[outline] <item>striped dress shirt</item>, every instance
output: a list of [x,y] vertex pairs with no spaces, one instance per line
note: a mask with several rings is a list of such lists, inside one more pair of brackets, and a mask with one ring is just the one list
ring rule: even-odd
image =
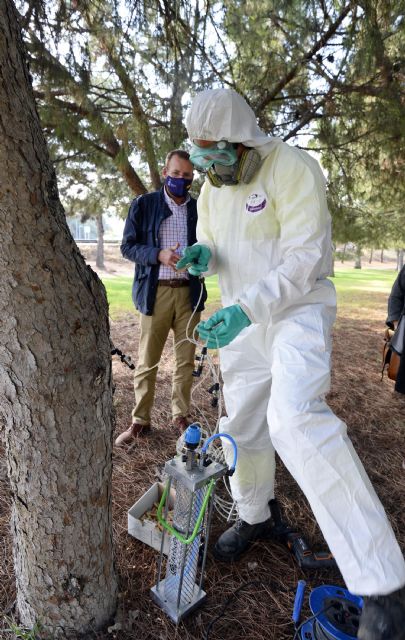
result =
[[[179,246],[176,252],[181,258],[183,249],[187,246],[188,235],[187,232],[187,204],[191,198],[188,194],[185,203],[177,204],[167,193],[165,188],[164,193],[165,200],[172,213],[172,215],[164,219],[160,226],[159,233],[159,240],[161,249],[167,249],[174,246],[179,242]],[[178,272],[177,270],[160,263],[159,274],[159,279],[189,279],[188,272],[184,271]]]

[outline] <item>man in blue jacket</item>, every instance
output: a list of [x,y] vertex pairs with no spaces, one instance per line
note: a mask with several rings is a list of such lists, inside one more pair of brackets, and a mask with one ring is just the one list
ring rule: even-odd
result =
[[158,364],[170,330],[174,332],[174,352],[175,358],[171,400],[173,423],[178,432],[182,432],[188,425],[187,419],[190,399],[195,346],[186,339],[186,329],[190,337],[198,322],[207,296],[203,281],[185,271],[176,271],[175,267],[184,248],[196,242],[197,209],[196,202],[189,194],[193,178],[193,166],[186,151],[176,149],[169,153],[162,173],[165,183],[160,190],[140,196],[131,203],[125,226],[121,249],[122,255],[136,264],[132,292],[133,301],[140,314],[140,336],[138,360],[134,381],[135,401],[130,427],[118,436],[114,444],[121,445],[149,432],[151,428],[151,412],[153,404]]

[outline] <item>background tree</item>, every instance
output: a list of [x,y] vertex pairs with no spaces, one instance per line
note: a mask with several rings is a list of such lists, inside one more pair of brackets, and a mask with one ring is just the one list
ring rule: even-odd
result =
[[[404,155],[405,149],[405,59],[404,2],[380,2],[376,0],[368,0],[359,4],[355,36],[356,45],[347,55],[348,64],[345,76],[345,90],[335,97],[333,110],[318,122],[318,142],[311,146],[319,148],[323,164],[328,171],[333,208],[341,214],[335,221],[335,227],[346,228],[345,234],[352,234],[351,241],[356,242],[354,237],[361,226],[364,242],[373,247],[403,246],[405,219],[403,204],[404,199],[405,171]],[[353,217],[353,212],[339,206],[349,201],[357,214]],[[342,80],[336,77],[335,84],[343,90]]]
[[[70,177],[79,165],[91,172],[107,171],[122,177],[116,181],[115,192],[119,199],[126,198],[126,212],[132,197],[161,186],[160,170],[168,150],[182,145],[186,135],[183,123],[184,96],[192,84],[195,68],[197,32],[205,18],[201,17],[198,1],[193,9],[183,2],[174,11],[167,3],[151,2],[116,3],[109,0],[99,0],[95,2],[45,3],[32,0],[22,21],[25,27],[40,114],[60,178]],[[89,207],[83,215],[95,218],[98,228],[98,266],[102,265],[103,241],[100,209],[94,214],[91,206],[92,202],[106,205],[106,198],[100,199],[98,183],[86,184],[87,198],[81,204]],[[71,196],[64,187],[70,180],[60,181],[63,200],[70,211]]]
[[[226,86],[235,89],[250,102],[264,130],[300,146],[317,150],[334,183],[334,198],[351,197],[364,210],[388,208],[403,219],[398,204],[403,198],[404,83],[404,0],[303,0],[228,0],[224,2],[137,0],[124,2],[109,0],[43,2],[31,0],[22,18],[30,54],[38,104],[47,135],[69,153],[98,167],[102,159],[113,165],[133,193],[138,194],[160,186],[159,167],[168,149],[185,144],[184,113],[192,93],[208,86]],[[364,195],[361,187],[367,179],[372,188]]]
[[116,582],[113,568],[110,483],[111,479],[111,362],[107,306],[104,289],[98,278],[85,264],[70,235],[59,200],[55,176],[42,132],[24,59],[25,53],[18,26],[18,17],[11,0],[4,0],[0,5],[0,181],[0,231],[2,242],[0,261],[0,305],[2,320],[0,335],[1,422],[5,427],[7,458],[12,494],[15,573],[17,585],[17,607],[22,623],[30,628],[39,621],[53,638],[78,634],[102,626],[114,612],[116,604]]
[[[111,160],[134,194],[144,193],[147,188],[160,188],[159,164],[169,149],[180,145],[185,140],[185,130],[182,123],[184,96],[192,84],[194,72],[195,46],[190,46],[190,39],[201,24],[198,2],[193,10],[188,7],[188,3],[179,3],[179,12],[157,1],[149,3],[135,2],[125,4],[104,0],[64,3],[37,2],[33,1],[23,21],[31,57],[31,68],[35,75],[36,93],[43,123],[49,135],[66,149],[76,152],[80,150],[82,158],[97,165],[103,155]],[[147,169],[146,181],[141,179],[133,164]]]
[[64,195],[63,203],[67,216],[79,216],[82,223],[92,218],[96,221],[97,233],[96,266],[101,269],[105,269],[104,258],[104,227],[105,219],[109,214],[123,218],[128,212],[128,199],[126,191],[122,186],[118,172],[102,165],[95,168],[84,164],[80,163],[74,165],[70,162],[65,164],[59,175],[60,189]]

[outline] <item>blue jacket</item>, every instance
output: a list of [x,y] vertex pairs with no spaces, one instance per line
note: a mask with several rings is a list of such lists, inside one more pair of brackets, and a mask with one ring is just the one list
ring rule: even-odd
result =
[[405,311],[405,266],[403,266],[396,279],[392,287],[388,302],[388,316],[386,322],[389,326],[393,321],[397,321]]
[[[172,214],[165,200],[164,193],[164,187],[160,190],[142,195],[132,201],[124,229],[121,252],[124,257],[135,263],[135,271],[132,292],[132,297],[135,307],[142,313],[146,315],[152,315],[157,291],[159,271],[158,255],[161,249],[159,242],[159,229],[163,220]],[[191,198],[187,205],[187,224],[188,246],[196,242],[197,208],[195,199]],[[190,298],[191,308],[194,310],[198,302],[201,291],[201,281],[196,277],[190,275]],[[203,283],[203,294],[197,310],[200,311],[204,309],[204,303],[207,298],[206,288]]]

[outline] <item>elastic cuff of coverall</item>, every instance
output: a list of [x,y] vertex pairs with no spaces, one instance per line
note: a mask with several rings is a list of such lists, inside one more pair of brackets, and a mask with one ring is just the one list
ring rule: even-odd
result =
[[237,304],[241,307],[242,310],[246,315],[252,324],[257,324],[257,321],[255,320],[251,311],[241,300],[237,300]]
[[270,518],[270,510],[268,504],[264,504],[261,502],[260,504],[250,503],[245,505],[238,502],[238,509],[239,517],[245,522],[251,525],[257,524],[265,521]]

